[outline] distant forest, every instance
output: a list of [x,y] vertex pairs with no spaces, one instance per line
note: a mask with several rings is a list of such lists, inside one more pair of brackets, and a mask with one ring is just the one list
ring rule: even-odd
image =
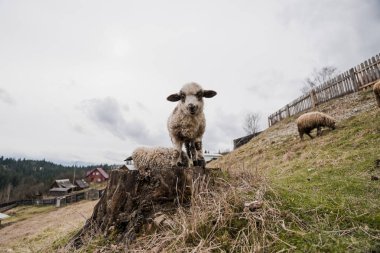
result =
[[56,164],[48,161],[42,160],[41,161],[35,160],[5,158],[1,155],[0,160],[0,203],[16,200],[34,198],[39,194],[43,194],[47,193],[50,187],[56,179],[70,179],[72,182],[75,170],[75,178],[80,179],[84,178],[86,171],[99,167],[100,167],[107,171],[116,166],[108,165],[76,166],[65,166]]

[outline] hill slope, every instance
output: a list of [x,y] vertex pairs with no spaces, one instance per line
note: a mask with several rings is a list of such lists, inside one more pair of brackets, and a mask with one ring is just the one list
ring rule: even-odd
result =
[[55,245],[61,243],[78,231],[84,224],[86,220],[91,216],[94,207],[97,201],[82,201],[73,204],[58,208],[54,206],[20,206],[6,212],[12,217],[2,222],[0,230],[0,252],[56,252]]
[[292,218],[284,217],[285,229],[278,234],[279,240],[274,249],[296,249],[304,251],[353,251],[380,250],[380,181],[371,180],[371,176],[380,176],[380,110],[376,108],[372,92],[366,91],[340,98],[323,105],[319,109],[337,118],[337,129],[333,131],[326,130],[321,137],[310,140],[307,136],[302,143],[299,139],[293,117],[285,120],[268,129],[247,144],[218,160],[210,165],[220,167],[224,170],[231,170],[244,168],[264,173],[272,190],[265,198],[275,200],[280,211],[286,214],[291,214]]
[[[333,100],[317,109],[333,116],[338,120],[337,129],[333,131],[325,130],[321,137],[300,142],[293,117],[285,120],[268,129],[245,145],[208,165],[210,167],[220,167],[221,171],[215,170],[216,176],[193,190],[191,206],[187,207],[180,206],[175,210],[157,210],[161,217],[158,225],[152,222],[139,232],[139,236],[132,245],[124,245],[112,238],[106,238],[98,234],[87,243],[83,248],[76,251],[68,245],[57,245],[64,252],[81,252],[90,251],[95,247],[104,252],[123,252],[127,249],[133,252],[324,252],[378,252],[380,248],[380,181],[371,180],[371,176],[380,176],[380,110],[376,108],[372,92],[362,92]],[[249,207],[245,207],[248,202],[254,203]]]

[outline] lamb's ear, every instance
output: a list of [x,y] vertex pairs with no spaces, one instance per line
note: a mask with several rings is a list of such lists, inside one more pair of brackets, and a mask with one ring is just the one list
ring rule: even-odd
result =
[[179,101],[181,99],[180,95],[175,93],[176,94],[172,94],[167,97],[167,100],[173,102]]
[[216,94],[217,96],[217,92],[216,92],[212,90],[204,90],[203,93],[203,97],[207,98],[211,98],[215,96]]

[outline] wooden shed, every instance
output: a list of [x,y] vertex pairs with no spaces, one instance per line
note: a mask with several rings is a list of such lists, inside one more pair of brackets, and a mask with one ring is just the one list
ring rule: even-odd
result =
[[55,180],[53,184],[52,183],[51,188],[49,191],[50,195],[58,196],[62,196],[72,192],[76,187],[76,186],[71,183],[69,179],[58,179],[60,180]]
[[63,196],[69,194],[72,190],[72,188],[64,188],[54,187],[49,190],[49,194],[53,196]]
[[89,184],[83,179],[77,179],[79,180],[75,180],[76,190],[82,190],[88,188],[89,188]]

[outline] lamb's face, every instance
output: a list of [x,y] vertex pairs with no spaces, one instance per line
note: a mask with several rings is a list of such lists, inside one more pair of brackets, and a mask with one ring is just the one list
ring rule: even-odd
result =
[[170,95],[167,99],[174,102],[179,100],[179,107],[182,112],[186,115],[193,115],[193,116],[197,115],[203,111],[203,97],[209,98],[215,96],[217,92],[210,90],[203,90],[201,86],[195,83],[190,83],[185,85],[184,85],[178,94],[174,94]]
[[179,93],[180,97],[180,107],[183,113],[187,114],[188,115],[196,115],[203,111],[203,92],[202,88],[198,85],[193,84],[195,85],[185,85],[181,90]]

